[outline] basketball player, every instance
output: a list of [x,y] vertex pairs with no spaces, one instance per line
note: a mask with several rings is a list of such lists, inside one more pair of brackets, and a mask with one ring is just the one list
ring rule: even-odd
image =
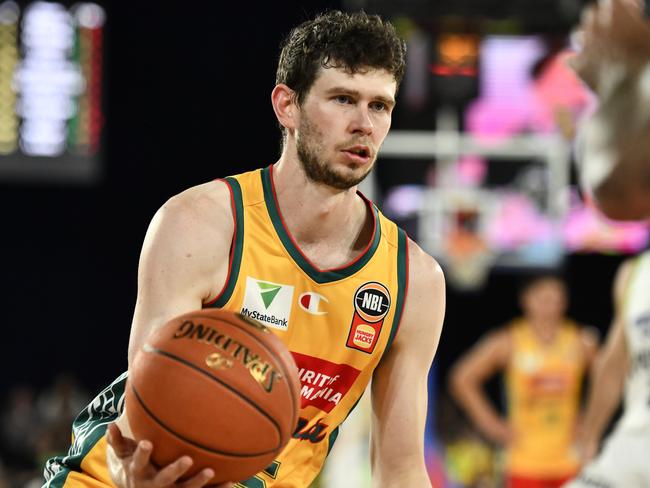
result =
[[650,217],[650,25],[640,9],[642,1],[630,0],[604,0],[587,10],[583,17],[579,37],[583,46],[581,51],[571,62],[577,72],[590,86],[599,98],[599,108],[583,125],[580,134],[578,157],[582,183],[593,195],[597,204],[604,213],[614,219],[644,219]]
[[[573,451],[574,435],[578,420],[581,384],[585,370],[591,363],[597,348],[595,333],[565,317],[567,294],[564,282],[554,275],[542,275],[534,278],[521,289],[520,300],[523,316],[514,320],[501,329],[489,334],[460,359],[451,371],[451,392],[478,428],[492,441],[506,448],[506,488],[556,488],[576,474],[579,468],[579,460]],[[504,372],[507,407],[507,418],[502,418],[491,404],[482,388],[485,381],[498,372]]]
[[[621,0],[610,0],[590,9],[583,19],[581,27],[584,47],[573,63],[577,70],[599,95],[601,106],[584,127],[584,149],[581,168],[583,180],[594,187],[597,204],[611,217],[625,219],[650,218],[650,154],[649,150],[650,122],[648,108],[650,84],[650,28],[640,9],[640,3]],[[615,314],[604,348],[597,361],[579,445],[585,460],[590,460],[598,451],[601,438],[624,394],[624,410],[598,456],[585,466],[579,476],[565,487],[639,488],[650,486],[650,466],[647,461],[647,454],[650,450],[650,301],[647,296],[650,277],[650,251],[622,263],[615,280],[613,290]]]
[[589,460],[597,453],[601,438],[619,404],[624,390],[625,394],[624,410],[613,431],[605,443],[599,456],[584,468],[577,479],[566,486],[572,488],[588,487],[617,488],[641,488],[650,486],[650,466],[647,461],[650,450],[650,301],[648,297],[650,282],[650,250],[623,263],[616,276],[614,287],[615,318],[609,332],[604,348],[597,361],[579,444],[584,460]]
[[[375,486],[430,486],[424,463],[423,441],[427,402],[427,376],[440,336],[444,312],[444,280],[440,267],[356,189],[371,169],[390,126],[397,88],[403,76],[405,48],[392,26],[376,16],[331,11],[294,29],[283,46],[271,101],[284,136],[280,161],[263,169],[194,187],[172,198],[154,216],[144,241],[139,270],[139,287],[129,346],[130,364],[152,330],[177,315],[204,307],[218,307],[238,312],[266,323],[291,349],[300,371],[302,402],[298,426],[286,449],[268,469],[235,486],[256,487],[307,487],[318,474],[343,422],[372,378],[372,428],[371,461]],[[126,373],[109,386],[76,421],[70,457],[52,459],[45,468],[49,486],[107,486],[113,483],[123,487],[204,486],[214,474],[207,468],[185,483],[178,481],[193,461],[185,456],[159,470],[148,461],[154,447],[149,441],[131,442],[127,417],[121,409]]]

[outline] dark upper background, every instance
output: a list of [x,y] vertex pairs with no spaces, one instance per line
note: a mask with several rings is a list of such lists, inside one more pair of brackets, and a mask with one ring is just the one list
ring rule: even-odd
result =
[[[275,162],[279,151],[279,135],[270,102],[280,39],[296,24],[327,7],[341,8],[341,2],[316,2],[280,1],[255,3],[187,2],[172,6],[152,1],[122,2],[100,2],[107,11],[105,62],[105,132],[102,182],[89,186],[0,183],[0,299],[3,321],[0,331],[0,391],[13,384],[27,382],[44,387],[60,371],[73,370],[88,388],[96,389],[124,370],[131,316],[135,300],[137,263],[142,240],[151,216],[167,198],[191,185]],[[518,277],[493,273],[485,293],[460,294],[449,289],[447,318],[438,356],[443,374],[452,359],[485,331],[517,313],[514,285]],[[566,269],[572,293],[571,311],[576,318],[605,330],[611,310],[608,288],[620,256],[570,255]],[[439,2],[439,9],[490,9],[489,2]],[[568,20],[551,15],[543,8],[547,25],[558,27]],[[498,2],[499,9],[522,8],[522,2]],[[375,2],[375,8],[384,9],[387,2]],[[571,7],[571,2],[551,2]]]

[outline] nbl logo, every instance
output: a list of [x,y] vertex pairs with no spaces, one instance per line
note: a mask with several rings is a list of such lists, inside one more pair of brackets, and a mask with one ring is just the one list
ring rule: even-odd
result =
[[359,287],[354,296],[354,312],[346,345],[347,347],[361,351],[368,354],[372,353],[379,338],[384,320],[388,313],[391,305],[390,294],[387,288],[382,284],[375,282],[368,282]]
[[356,291],[355,298],[355,310],[365,321],[373,323],[382,320],[387,314],[390,307],[390,297],[387,289],[381,284],[375,282],[371,282],[365,284]]

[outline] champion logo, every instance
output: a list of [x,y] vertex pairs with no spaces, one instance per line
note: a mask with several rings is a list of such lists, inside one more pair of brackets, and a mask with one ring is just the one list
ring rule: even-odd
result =
[[322,302],[329,303],[329,300],[324,296],[314,292],[307,292],[302,294],[301,294],[298,301],[300,306],[304,311],[309,313],[313,315],[322,315],[327,314],[327,310],[323,310],[324,306]]

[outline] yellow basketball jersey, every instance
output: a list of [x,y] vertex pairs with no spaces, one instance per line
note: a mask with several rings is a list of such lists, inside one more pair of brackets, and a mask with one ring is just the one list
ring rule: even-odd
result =
[[580,465],[572,448],[579,406],[579,398],[584,365],[581,350],[578,327],[570,321],[565,321],[551,343],[546,344],[539,340],[530,326],[522,320],[517,320],[511,326],[513,353],[506,371],[506,390],[510,421],[515,438],[508,451],[508,469],[511,474],[532,477],[562,477],[575,473]]
[[320,270],[303,255],[283,223],[273,187],[273,171],[270,167],[226,179],[231,191],[235,230],[227,281],[220,296],[209,305],[235,311],[264,323],[287,344],[297,364],[301,386],[301,406],[298,425],[288,445],[272,465],[256,476],[238,485],[248,487],[308,487],[319,472],[336,438],[340,425],[358,402],[382,356],[391,344],[397,331],[406,292],[407,274],[407,239],[405,233],[381,214],[374,205],[366,201],[374,220],[373,236],[367,247],[357,259],[341,268]]

